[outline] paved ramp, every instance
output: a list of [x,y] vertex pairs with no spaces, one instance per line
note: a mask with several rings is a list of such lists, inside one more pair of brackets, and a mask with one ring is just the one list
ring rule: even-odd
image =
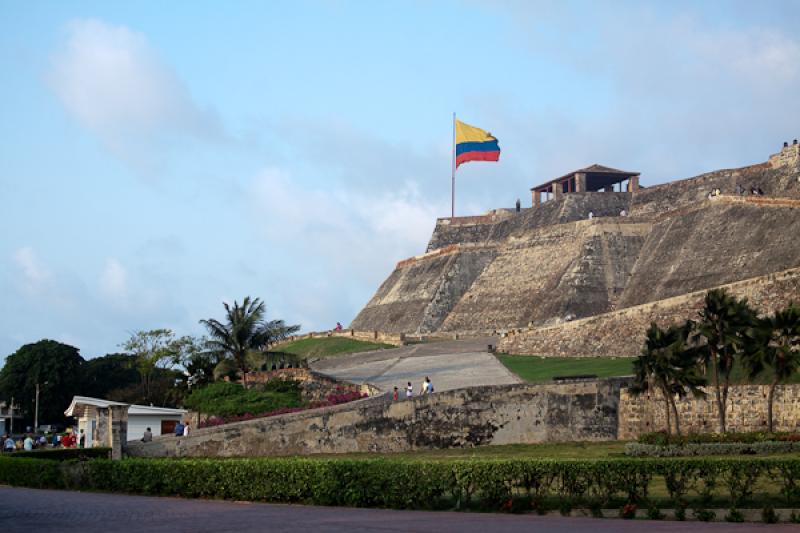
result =
[[368,382],[385,391],[391,391],[395,385],[402,391],[410,380],[417,394],[426,375],[430,378],[436,391],[441,391],[476,386],[520,383],[519,378],[507,370],[487,349],[489,344],[496,346],[496,338],[488,337],[468,340],[420,344],[326,359],[311,364],[312,369],[342,380],[358,383]]

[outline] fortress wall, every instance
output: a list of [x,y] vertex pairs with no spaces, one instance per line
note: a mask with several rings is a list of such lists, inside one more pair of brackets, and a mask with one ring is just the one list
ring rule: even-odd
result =
[[[499,351],[515,354],[529,354],[560,357],[638,356],[644,343],[646,330],[651,321],[664,327],[696,317],[697,312],[702,308],[706,290],[695,292],[554,326],[511,333],[502,339],[498,347]],[[793,302],[800,303],[800,267],[722,286],[737,297],[745,297],[761,313],[766,314],[787,306]]]
[[494,214],[476,217],[458,217],[454,219],[439,218],[427,248],[427,253],[450,245],[469,243],[500,244],[513,235],[518,235],[531,229],[587,219],[590,211],[597,217],[616,217],[623,210],[630,211],[631,193],[571,193],[531,208],[527,208],[518,213],[513,211],[499,210]]
[[[800,202],[794,207],[786,205],[765,206],[755,205],[746,199],[720,197],[703,202],[704,207],[657,223],[642,248],[628,284],[618,303],[618,308],[637,305],[699,290],[800,266],[800,247],[796,238],[800,233]],[[777,201],[764,198],[763,202]]]
[[620,389],[628,383],[623,379],[607,379],[555,384],[488,386],[442,392],[393,402],[388,395],[332,407],[194,430],[189,437],[162,436],[148,443],[133,441],[128,444],[127,454],[143,457],[276,456],[302,454],[364,452],[396,452],[421,449],[462,448],[492,444],[615,440],[617,433]]
[[357,330],[370,330],[394,333],[427,333],[438,326],[453,306],[495,255],[494,248],[463,248],[453,247],[451,252],[402,263],[381,286],[370,301],[351,323],[350,328]]
[[633,194],[630,212],[633,216],[647,218],[655,217],[695,202],[705,200],[709,192],[717,188],[724,194],[735,194],[737,183],[748,190],[752,186],[761,187],[766,196],[800,198],[800,183],[797,179],[800,174],[800,167],[796,164],[784,164],[783,162],[774,166],[769,163],[764,163],[736,169],[726,169],[700,175],[695,177],[640,189]]
[[442,323],[440,332],[484,332],[526,325],[530,322],[539,324],[568,315],[585,316],[609,310],[613,296],[623,289],[637,252],[650,228],[649,224],[638,224],[626,219],[616,217],[604,219],[596,219],[544,227],[510,236],[503,247],[498,248],[497,255],[475,281]]
[[[632,440],[644,433],[663,430],[666,426],[665,407],[663,397],[660,393],[644,394],[637,397],[629,393],[627,388],[621,390],[619,421],[619,440]],[[729,431],[736,432],[767,431],[767,401],[768,385],[739,385],[730,387],[729,400],[726,411],[726,423]],[[704,398],[695,398],[690,395],[676,401],[683,434],[719,432],[717,419],[718,412],[712,387],[703,388],[708,395]],[[794,432],[800,430],[800,385],[779,385],[775,391],[773,419],[776,431]]]

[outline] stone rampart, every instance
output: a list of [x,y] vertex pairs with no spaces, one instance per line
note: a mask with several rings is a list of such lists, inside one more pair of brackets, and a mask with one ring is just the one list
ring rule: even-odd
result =
[[[626,389],[622,389],[621,393],[619,413],[619,440],[632,440],[644,433],[666,429],[666,406],[661,393],[645,394],[634,396]],[[726,412],[726,425],[730,432],[767,431],[767,398],[768,385],[741,385],[731,387]],[[688,397],[675,400],[683,433],[710,433],[719,431],[717,418],[718,414],[713,388],[704,388],[707,394],[705,398]],[[793,385],[780,385],[776,388],[774,402],[774,422],[776,431],[800,431],[800,385]]]
[[[702,308],[706,290],[691,293],[549,327],[509,332],[499,343],[498,351],[515,354],[526,354],[561,357],[638,356],[644,343],[646,330],[652,321],[663,327],[682,322],[690,318],[695,318],[697,312]],[[749,302],[762,313],[770,313],[793,302],[800,302],[800,267],[781,272],[721,286],[736,296],[748,298]]]
[[156,457],[252,456],[274,456],[302,454],[362,452],[395,452],[422,449],[450,448],[494,444],[613,440],[617,438],[619,393],[626,380],[610,379],[554,384],[481,387],[455,390],[393,402],[387,395],[332,407],[194,430],[189,437],[161,436],[149,443],[129,442],[128,453],[133,456]]
[[800,209],[789,199],[736,198],[721,197],[702,202],[703,208],[661,221],[655,225],[641,249],[629,282],[618,303],[619,308],[633,306],[737,281],[762,276],[769,273],[800,266],[800,247],[795,236],[800,234]]

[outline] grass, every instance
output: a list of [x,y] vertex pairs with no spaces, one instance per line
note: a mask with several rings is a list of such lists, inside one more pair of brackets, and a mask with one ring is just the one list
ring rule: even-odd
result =
[[527,382],[533,383],[550,381],[553,377],[562,376],[595,375],[601,378],[632,375],[634,358],[606,358],[602,357],[586,358],[560,358],[529,356],[522,356],[499,354],[498,359],[511,371]]
[[386,453],[364,452],[341,454],[325,454],[306,456],[312,458],[338,459],[343,458],[366,458],[440,460],[444,461],[475,458],[490,459],[533,458],[564,459],[599,459],[613,457],[624,457],[624,441],[605,441],[603,442],[574,442],[529,444],[487,445],[470,448],[461,448],[426,450]]
[[[498,359],[511,371],[527,382],[534,383],[551,381],[553,377],[561,376],[594,375],[601,378],[633,375],[633,362],[636,358],[616,358],[604,357],[582,358],[564,358],[533,356],[525,356],[498,354]],[[771,369],[767,369],[753,378],[749,377],[745,368],[737,361],[734,366],[731,375],[731,384],[752,384],[765,385],[771,382]],[[781,383],[787,384],[800,383],[800,372],[795,372],[791,377]]]
[[343,337],[321,337],[317,338],[307,338],[289,342],[275,347],[273,351],[291,354],[304,358],[322,358],[352,353],[368,351],[394,347],[393,345],[369,342]]

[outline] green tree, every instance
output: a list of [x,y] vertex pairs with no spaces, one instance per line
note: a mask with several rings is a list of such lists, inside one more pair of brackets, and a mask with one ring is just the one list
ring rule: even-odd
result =
[[136,384],[141,380],[137,366],[137,358],[133,355],[121,353],[115,353],[87,360],[83,366],[80,391],[81,395],[103,398],[108,398],[113,391],[126,388]]
[[756,324],[752,331],[744,361],[749,370],[750,377],[754,377],[768,368],[772,374],[767,397],[768,415],[768,431],[772,432],[774,428],[773,413],[774,393],[777,385],[784,381],[800,369],[800,308],[791,304],[788,308],[776,311],[773,315],[757,320]]
[[726,412],[731,374],[735,361],[742,355],[748,332],[752,329],[756,319],[756,314],[749,306],[746,299],[739,299],[729,294],[723,289],[713,289],[706,294],[703,309],[699,312],[700,320],[694,325],[699,347],[707,372],[711,373],[718,413],[719,429],[723,433],[727,431]]
[[700,388],[705,382],[697,370],[697,353],[686,344],[692,328],[691,322],[687,322],[684,326],[673,326],[663,331],[653,322],[649,327],[645,344],[642,353],[634,363],[634,383],[629,390],[636,395],[649,391],[659,391],[665,403],[666,425],[666,433],[672,433],[672,419],[674,418],[675,433],[681,435],[680,422],[675,397],[685,397],[689,391],[696,396],[703,394]]
[[164,373],[158,371],[169,369],[176,364],[187,341],[183,338],[176,338],[172,330],[168,329],[157,329],[146,331],[140,331],[132,333],[129,339],[120,346],[136,357],[137,365],[140,376],[145,401],[154,401],[154,383],[158,376]]
[[207,329],[209,336],[209,345],[211,349],[219,352],[231,359],[242,374],[243,386],[247,386],[246,375],[250,368],[250,359],[249,354],[266,349],[268,345],[283,340],[300,329],[299,325],[286,326],[283,320],[276,320],[268,321],[264,319],[266,312],[265,304],[258,298],[252,299],[248,296],[243,299],[241,306],[235,300],[233,306],[223,302],[226,314],[224,323],[212,318],[200,321]]
[[42,340],[35,343],[24,345],[8,357],[0,374],[0,398],[9,402],[13,396],[15,404],[20,406],[27,420],[33,421],[35,405],[36,385],[40,385],[39,406],[39,421],[47,423],[61,422],[65,419],[64,412],[79,389],[81,381],[81,370],[85,360],[80,356],[78,348],[52,340]]

